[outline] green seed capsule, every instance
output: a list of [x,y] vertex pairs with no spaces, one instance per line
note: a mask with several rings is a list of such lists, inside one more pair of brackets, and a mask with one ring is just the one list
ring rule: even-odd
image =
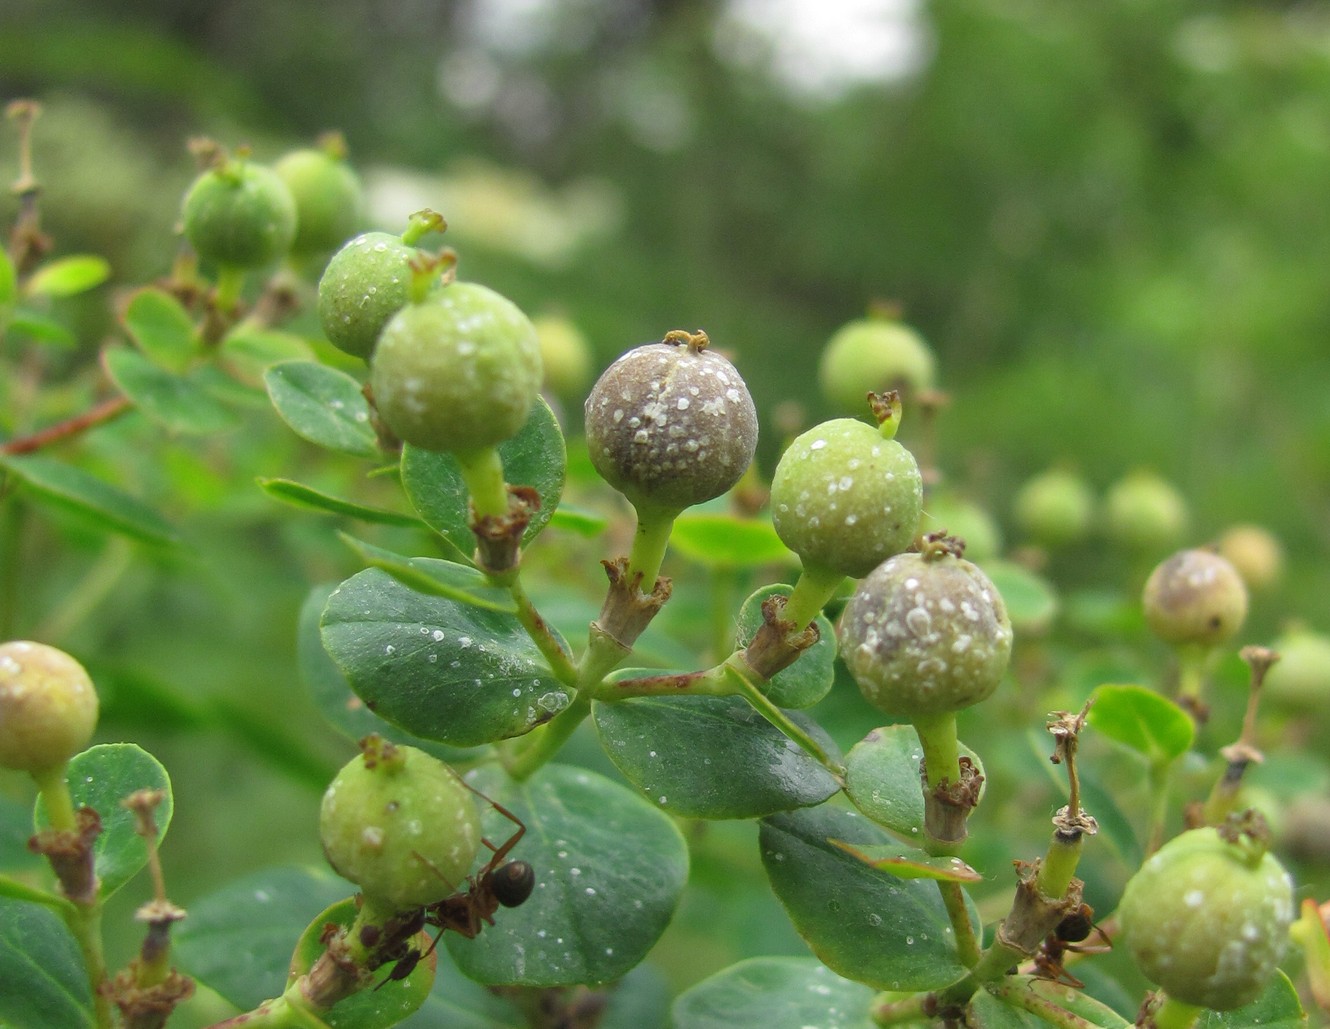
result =
[[346,161],[322,149],[303,149],[288,153],[276,162],[274,169],[291,191],[297,209],[297,229],[290,249],[297,255],[325,255],[344,244],[360,226],[364,207],[364,191],[358,176]]
[[254,268],[272,263],[288,252],[296,233],[296,206],[290,190],[272,168],[246,161],[232,160],[197,177],[185,196],[182,213],[183,231],[201,260],[221,267]]
[[920,390],[932,388],[935,378],[935,360],[932,351],[913,329],[891,318],[874,316],[850,322],[836,332],[823,351],[819,362],[818,375],[822,393],[836,408],[848,411],[862,411],[868,390],[879,392],[895,389],[901,390],[908,400]]
[[86,671],[74,658],[55,648],[36,642],[16,641],[0,644],[0,766],[33,773],[56,768],[87,746],[97,724],[98,698]]
[[1247,613],[1248,599],[1244,582],[1230,563],[1211,550],[1190,549],[1176,553],[1157,566],[1148,579],[1143,592],[1143,601],[1146,619],[1151,629],[1161,640],[1173,644],[1215,645],[1231,639],[1242,626]]
[[423,256],[423,252],[394,235],[383,232],[362,233],[344,245],[329,261],[320,280],[318,291],[318,309],[321,325],[329,341],[346,353],[368,360],[386,323],[410,301],[413,277],[410,262]]

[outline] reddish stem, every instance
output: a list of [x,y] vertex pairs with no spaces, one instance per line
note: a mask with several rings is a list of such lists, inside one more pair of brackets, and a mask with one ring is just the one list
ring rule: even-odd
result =
[[132,403],[127,397],[120,395],[108,399],[80,414],[26,436],[17,438],[0,445],[0,454],[12,456],[31,453],[53,444],[78,435],[98,425],[112,420],[132,408]]

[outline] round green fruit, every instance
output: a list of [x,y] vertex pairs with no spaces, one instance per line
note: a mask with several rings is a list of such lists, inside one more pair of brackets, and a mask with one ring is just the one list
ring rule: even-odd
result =
[[574,324],[560,316],[546,315],[533,320],[540,346],[544,376],[544,385],[553,395],[565,400],[582,399],[593,375],[593,355],[586,338]]
[[1275,585],[1282,576],[1284,563],[1283,547],[1277,537],[1262,526],[1251,524],[1239,524],[1231,527],[1223,533],[1217,544],[1219,553],[1233,564],[1251,591],[1266,590]]
[[1179,1001],[1219,1011],[1232,1010],[1252,1002],[1269,982],[1284,951],[1294,911],[1292,885],[1283,867],[1274,857],[1243,836],[1232,842],[1212,826],[1184,832],[1164,845],[1128,881],[1118,911],[1125,946],[1145,976]]
[[401,440],[427,450],[460,454],[478,451],[511,438],[524,426],[541,386],[542,372],[539,346],[533,324],[514,303],[485,286],[454,281],[401,310],[384,326],[371,362],[371,381],[376,407],[384,423]]
[[27,772],[40,772],[59,767],[87,746],[97,725],[98,699],[87,672],[75,659],[58,649],[36,642],[16,641],[0,644],[0,766]]
[[899,389],[908,399],[920,390],[932,388],[935,380],[935,358],[930,348],[913,329],[891,318],[872,316],[848,323],[834,334],[823,351],[819,362],[818,375],[821,392],[835,408],[847,411],[863,411],[867,393]]
[[747,386],[729,360],[709,349],[705,335],[670,334],[665,341],[640,346],[619,357],[598,379],[584,405],[585,431],[591,459],[599,474],[638,508],[679,511],[722,495],[737,483],[753,459],[758,433],[756,410]]
[[1185,500],[1173,486],[1153,472],[1141,470],[1129,474],[1109,488],[1106,498],[1106,524],[1109,537],[1127,550],[1146,554],[1164,551],[1176,545],[1186,531],[1189,516]]
[[797,436],[781,457],[774,472],[771,489],[771,508],[774,528],[784,543],[807,565],[815,565],[847,576],[862,577],[886,559],[909,546],[918,531],[923,498],[922,481],[915,458],[897,440],[885,438],[878,428],[856,419],[844,418],[827,421]]
[[296,232],[296,204],[291,192],[280,176],[272,168],[242,160],[231,160],[200,175],[187,192],[183,202],[182,221],[184,233],[201,260],[221,267],[256,268],[274,262],[289,251]]
[[1305,627],[1295,627],[1286,631],[1275,641],[1274,648],[1281,658],[1268,670],[1263,683],[1264,693],[1274,701],[1293,707],[1316,711],[1324,710],[1330,698],[1330,636]]
[[1170,644],[1216,645],[1227,641],[1237,633],[1245,620],[1249,598],[1244,582],[1230,563],[1214,551],[1203,549],[1189,549],[1175,553],[1155,567],[1144,586],[1143,603],[1147,623],[1157,637]]
[[928,717],[958,711],[988,698],[999,685],[1010,658],[1013,637],[1009,616],[999,591],[977,566],[943,547],[929,548],[923,553],[903,553],[889,559],[862,580],[843,612],[838,629],[840,653],[866,700],[881,711],[902,718]]
[[364,206],[364,192],[359,177],[343,158],[323,149],[301,149],[287,154],[276,162],[273,168],[286,184],[295,201],[297,214],[296,233],[290,249],[297,255],[324,255],[341,246],[360,227]]
[[329,341],[346,353],[369,361],[384,325],[411,300],[413,277],[411,262],[424,256],[421,250],[403,242],[402,237],[383,232],[366,232],[346,243],[328,262],[318,286],[318,313],[323,330]]
[[472,793],[443,762],[419,750],[371,738],[362,745],[366,751],[343,767],[324,794],[320,814],[320,834],[324,852],[334,871],[360,888],[368,900],[384,911],[395,912],[432,904],[455,892],[464,883],[481,841],[479,813]]
[[1016,522],[1027,536],[1039,545],[1055,548],[1082,541],[1089,533],[1094,517],[1094,497],[1087,483],[1078,475],[1068,470],[1055,468],[1046,471],[1026,481],[1015,497],[1014,514]]
[[1002,533],[992,516],[980,505],[953,491],[940,490],[930,493],[921,519],[920,530],[928,533],[943,532],[964,542],[965,555],[973,561],[984,562],[998,558],[1003,548]]

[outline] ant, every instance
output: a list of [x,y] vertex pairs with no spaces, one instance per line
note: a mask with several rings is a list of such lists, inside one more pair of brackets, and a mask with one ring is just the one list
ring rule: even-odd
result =
[[[1065,953],[1101,953],[1111,949],[1111,942],[1103,931],[1093,921],[1093,908],[1083,902],[1078,908],[1065,916],[1043,942],[1033,961],[1035,977],[1049,980],[1078,989],[1084,989],[1084,983],[1066,971],[1061,962]],[[1103,942],[1102,946],[1081,946],[1090,935],[1093,931]]]
[[[444,932],[451,930],[473,940],[486,924],[494,925],[494,916],[500,906],[511,908],[519,906],[529,898],[535,888],[535,874],[531,864],[520,860],[504,861],[526,831],[526,825],[506,808],[488,798],[483,798],[498,812],[517,826],[516,831],[498,848],[482,837],[482,842],[492,853],[485,865],[473,876],[467,878],[467,887],[413,913],[400,936],[405,942],[426,926],[438,927],[439,931],[425,952],[411,946],[396,956],[396,963],[386,978],[376,986],[376,990],[388,982],[407,978],[418,964],[435,950]],[[431,864],[425,856],[417,855],[424,862]]]

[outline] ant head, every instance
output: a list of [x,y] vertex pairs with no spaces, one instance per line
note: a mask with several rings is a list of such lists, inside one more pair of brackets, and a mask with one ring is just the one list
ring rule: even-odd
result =
[[517,907],[526,901],[534,890],[535,882],[535,871],[529,863],[515,860],[504,864],[486,875],[487,883],[495,898],[505,907]]

